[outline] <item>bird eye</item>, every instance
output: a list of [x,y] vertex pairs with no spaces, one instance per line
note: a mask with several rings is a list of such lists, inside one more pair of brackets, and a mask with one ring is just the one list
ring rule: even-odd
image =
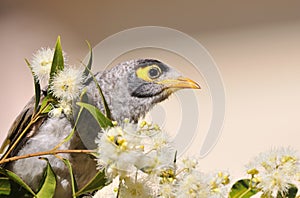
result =
[[161,72],[158,68],[154,67],[152,67],[149,71],[148,73],[150,78],[155,79],[153,78],[158,78],[160,76]]

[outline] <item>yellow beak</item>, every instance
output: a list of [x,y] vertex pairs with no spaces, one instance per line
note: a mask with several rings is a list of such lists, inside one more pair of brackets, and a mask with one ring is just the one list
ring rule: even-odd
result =
[[158,84],[162,84],[168,87],[169,88],[175,88],[182,89],[186,88],[195,89],[200,89],[201,87],[194,81],[188,78],[180,77],[176,79],[168,79],[161,81],[157,82]]

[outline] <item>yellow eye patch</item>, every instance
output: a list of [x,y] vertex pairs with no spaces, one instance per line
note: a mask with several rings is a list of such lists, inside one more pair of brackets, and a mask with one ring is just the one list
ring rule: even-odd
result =
[[144,80],[150,82],[159,77],[161,74],[162,73],[160,67],[156,65],[149,65],[151,66],[141,67],[136,70],[136,74],[139,78]]

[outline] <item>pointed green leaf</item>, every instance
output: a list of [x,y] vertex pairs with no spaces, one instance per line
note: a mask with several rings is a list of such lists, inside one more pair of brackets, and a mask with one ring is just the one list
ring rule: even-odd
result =
[[251,180],[249,179],[243,179],[238,181],[233,185],[229,194],[229,198],[248,198],[254,195],[258,192],[258,190],[250,187],[250,184]]
[[34,113],[38,112],[37,111],[40,100],[41,94],[41,90],[39,80],[32,70],[31,66],[28,60],[26,58],[25,61],[30,69],[32,73],[32,75],[34,79],[35,95],[35,100]]
[[298,190],[296,186],[292,184],[291,184],[287,192],[282,194],[280,193],[277,194],[277,198],[295,198],[297,194]]
[[50,112],[53,108],[53,107],[57,102],[51,95],[47,95],[42,101],[41,105],[40,110],[42,114],[46,114]]
[[93,56],[92,49],[90,43],[87,41],[86,40],[89,49],[90,51],[90,57],[87,65],[86,66],[84,73],[85,76],[88,76],[89,72],[90,71],[92,66]]
[[1,168],[0,169],[0,174],[2,174],[6,176],[13,181],[18,184],[31,194],[35,196],[35,194],[31,188],[18,176],[14,173],[8,170]]
[[105,128],[104,129],[108,127],[112,127],[113,125],[111,120],[104,116],[102,112],[96,107],[87,103],[79,102],[75,103],[81,107],[83,107],[88,110],[91,114],[96,120],[101,128]]
[[64,61],[62,49],[61,45],[60,36],[58,36],[55,48],[54,55],[50,72],[50,76],[48,86],[49,84],[48,92],[50,94],[51,94],[49,90],[52,90],[50,89],[53,79],[53,78],[58,72],[63,70],[64,68]]
[[107,103],[105,99],[104,95],[100,86],[98,82],[95,77],[90,70],[86,67],[86,68],[90,74],[93,79],[93,80],[96,85],[102,100],[104,107],[106,115],[107,118],[111,119],[111,114]]
[[93,54],[91,46],[89,42],[87,41],[86,41],[90,51],[90,57],[88,63],[85,67],[84,75],[87,76],[90,74],[93,79],[93,80],[96,85],[102,99],[105,111],[106,117],[110,119],[111,119],[111,114],[104,96],[100,86],[99,85],[99,84],[95,78],[92,72],[91,71],[93,56]]
[[45,160],[47,161],[47,165],[46,169],[44,173],[44,180],[40,189],[36,196],[37,196],[37,198],[53,197],[55,192],[56,186],[56,177],[50,164],[46,158],[42,158],[40,159]]
[[10,182],[8,177],[0,177],[0,195],[9,195],[11,191],[11,187]]
[[72,195],[73,198],[76,198],[75,193],[77,189],[77,186],[76,181],[74,176],[72,167],[70,162],[68,161],[70,160],[64,159],[63,160],[63,161],[68,168],[69,170],[71,181]]
[[111,182],[108,182],[105,175],[105,171],[103,170],[101,171],[100,171],[95,175],[93,179],[92,179],[81,189],[77,192],[76,191],[76,196],[78,196],[87,193],[92,192],[96,190],[99,190],[108,185]]

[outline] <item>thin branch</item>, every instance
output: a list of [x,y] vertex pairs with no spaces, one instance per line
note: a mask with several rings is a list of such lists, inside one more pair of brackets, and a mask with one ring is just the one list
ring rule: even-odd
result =
[[16,156],[4,159],[0,161],[0,164],[6,163],[14,161],[21,159],[29,158],[34,157],[46,155],[55,155],[61,153],[77,153],[90,154],[96,151],[93,150],[50,150],[52,151],[48,151],[33,153],[20,156]]

